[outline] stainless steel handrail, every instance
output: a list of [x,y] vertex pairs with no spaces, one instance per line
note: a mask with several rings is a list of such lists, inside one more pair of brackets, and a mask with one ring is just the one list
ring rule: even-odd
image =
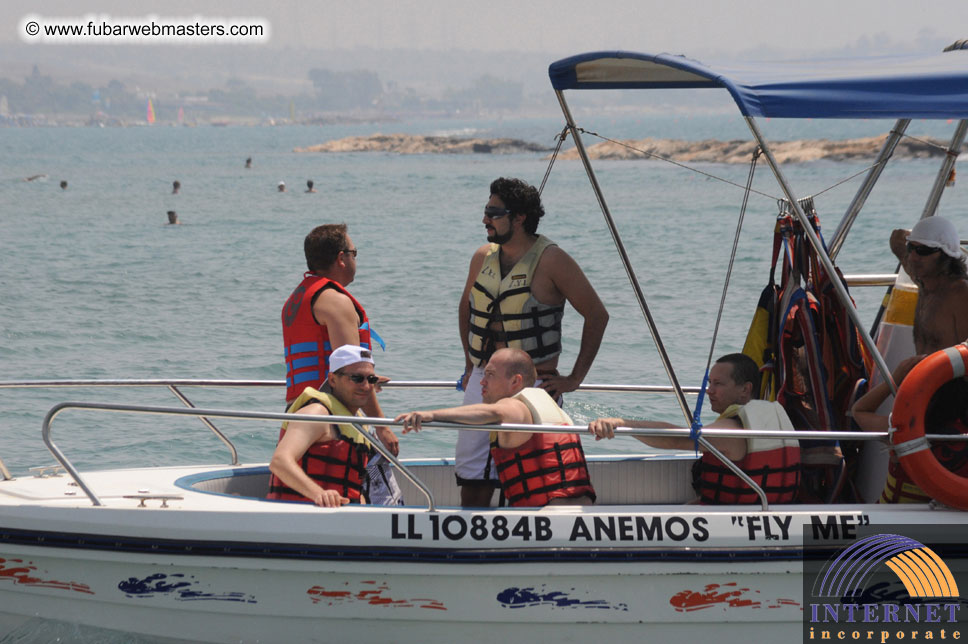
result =
[[[236,410],[161,407],[104,403],[64,402],[56,405],[47,412],[42,427],[42,437],[47,448],[89,498],[94,506],[103,506],[102,502],[87,484],[73,465],[51,439],[51,424],[60,413],[68,409],[85,409],[89,410],[164,415],[185,415],[199,417],[215,417],[258,420],[331,422],[352,424],[362,431],[361,424],[396,425],[403,424],[389,419],[360,417],[356,416],[333,416],[263,412],[251,412]],[[370,438],[371,445],[392,464],[426,496],[429,510],[434,511],[436,506],[433,496],[429,488],[406,468],[380,441],[366,432]]]
[[[314,415],[199,408],[193,409],[105,403],[63,402],[52,407],[45,416],[42,427],[42,439],[54,457],[64,468],[95,506],[104,506],[101,501],[69,460],[51,439],[51,426],[55,418],[63,411],[71,409],[163,415],[177,415],[258,420],[293,421],[305,421],[352,424],[359,427],[363,424],[372,425],[401,426],[403,422],[387,418],[352,416]],[[764,437],[789,439],[883,440],[889,437],[889,432],[801,431],[795,432],[772,430],[710,428],[701,431],[700,441],[727,465],[735,465],[706,442],[707,437]],[[531,425],[527,424],[471,425],[435,421],[422,424],[426,428],[437,428],[482,431],[511,431],[535,433],[561,433],[561,426]],[[428,487],[374,437],[370,440],[373,446],[425,495],[430,511],[436,510],[436,505],[432,493]],[[686,428],[652,429],[619,427],[614,432],[619,435],[662,436],[690,437],[690,430]],[[574,425],[569,430],[583,433],[588,431],[588,425]],[[759,494],[765,510],[767,508],[765,495]],[[757,485],[750,480],[750,484],[757,490]]]
[[[188,408],[196,407],[177,387],[285,387],[285,380],[145,379],[59,379],[50,380],[0,381],[0,389],[8,388],[133,387],[165,387],[170,391]],[[579,391],[613,392],[618,393],[675,393],[675,389],[671,386],[594,384],[584,384],[579,386]],[[381,385],[390,388],[423,388],[456,389],[455,381],[429,381],[390,381]],[[230,450],[232,465],[239,465],[238,452],[232,441],[204,416],[198,417]],[[0,476],[5,480],[13,480],[12,476],[0,458]],[[682,391],[695,396],[699,393],[699,387],[683,387]]]
[[[161,386],[192,387],[285,387],[285,380],[217,380],[195,379],[73,379],[71,380],[46,380],[0,381],[0,388],[50,388],[93,387],[109,386],[120,387]],[[581,384],[577,390],[581,392],[646,393],[674,393],[674,388],[668,385],[637,385],[597,384]],[[455,381],[438,381],[434,380],[416,381],[391,380],[380,386],[390,388],[428,388],[455,389]],[[681,387],[684,392],[690,394],[698,394],[699,387]]]
[[848,285],[853,287],[856,286],[862,287],[871,286],[894,286],[897,277],[897,273],[887,273],[883,274],[848,274],[843,276]]

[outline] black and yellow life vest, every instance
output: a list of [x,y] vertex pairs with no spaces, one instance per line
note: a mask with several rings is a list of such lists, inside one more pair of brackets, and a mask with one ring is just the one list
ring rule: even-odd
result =
[[561,352],[561,323],[565,305],[549,306],[538,301],[531,292],[531,285],[535,270],[545,249],[555,243],[540,234],[533,245],[502,279],[500,263],[500,245],[492,244],[485,257],[482,268],[470,292],[470,325],[469,340],[471,357],[477,365],[483,366],[500,345],[525,350],[536,364],[551,359]]

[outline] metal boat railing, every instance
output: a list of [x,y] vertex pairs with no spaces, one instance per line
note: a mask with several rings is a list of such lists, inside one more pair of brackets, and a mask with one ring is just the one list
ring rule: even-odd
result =
[[[0,381],[0,388],[85,388],[108,387],[166,387],[187,407],[194,410],[195,406],[178,387],[285,387],[285,380],[225,380],[203,379],[66,379],[56,380]],[[592,384],[584,384],[579,387],[579,391],[627,393],[673,393],[672,386]],[[382,387],[395,388],[416,388],[455,389],[455,381],[443,381],[425,380],[423,381],[391,381],[383,383]],[[231,440],[226,436],[204,415],[195,415],[229,448],[231,455],[231,466],[239,465],[237,450]],[[5,481],[13,478],[0,458],[0,475]],[[688,387],[683,390],[692,394],[698,394],[699,387]]]
[[[189,416],[256,420],[349,423],[364,432],[363,425],[402,426],[402,422],[387,418],[352,416],[318,415],[260,412],[206,408],[182,408],[106,403],[64,402],[56,405],[49,410],[43,422],[42,433],[44,443],[55,458],[96,507],[104,505],[70,461],[56,445],[51,436],[51,426],[55,418],[65,410],[72,409],[144,414]],[[793,437],[789,431],[745,429],[711,429],[700,432],[707,438],[774,438],[794,440],[887,440],[890,432],[808,431],[796,431]],[[478,431],[501,431],[539,433],[561,433],[561,426],[533,425],[528,424],[470,425],[435,421],[421,424],[426,429],[454,429]],[[433,495],[427,486],[373,436],[370,444],[423,493],[427,500],[429,511],[437,510]],[[689,428],[649,429],[620,427],[615,430],[616,435],[690,437]],[[763,511],[770,509],[765,494],[755,483],[730,460],[713,448],[713,452],[751,486],[759,495]],[[579,433],[587,433],[588,425],[574,425],[569,430]],[[927,439],[943,438],[956,439],[960,437],[932,436]]]
[[[330,416],[217,409],[197,407],[177,388],[191,386],[218,387],[282,387],[285,381],[265,380],[228,380],[150,379],[146,380],[62,380],[40,381],[0,381],[0,388],[97,387],[103,386],[126,387],[163,386],[173,392],[186,408],[106,403],[76,402],[61,402],[49,410],[43,422],[42,438],[49,451],[97,507],[103,505],[70,461],[51,439],[51,424],[60,413],[68,409],[82,409],[100,411],[197,417],[231,450],[233,467],[239,465],[234,444],[208,419],[217,418],[281,421],[313,421],[351,424],[365,432],[363,425],[399,426],[403,423],[387,418]],[[706,428],[701,431],[699,442],[757,493],[764,511],[769,508],[765,493],[737,464],[723,455],[709,442],[708,438],[751,437],[805,440],[884,440],[889,438],[889,432],[815,431],[796,431],[795,437],[784,431]],[[466,425],[455,423],[431,422],[422,424],[425,428],[540,433],[560,433],[561,427],[519,424],[483,425]],[[372,446],[391,463],[424,494],[431,510],[437,508],[432,494],[427,486],[373,436]],[[579,391],[618,392],[673,393],[672,386],[589,384],[580,386]],[[615,430],[615,435],[682,437],[693,436],[689,428],[651,429],[620,427]],[[410,388],[453,388],[455,384],[448,381],[399,381],[383,383],[387,387]],[[928,435],[926,439],[934,441],[950,441],[967,440],[968,436]],[[13,478],[0,460],[0,471],[6,481]],[[570,431],[584,433],[588,431],[588,425],[574,425]],[[679,390],[689,393],[698,393],[698,388],[690,387]]]

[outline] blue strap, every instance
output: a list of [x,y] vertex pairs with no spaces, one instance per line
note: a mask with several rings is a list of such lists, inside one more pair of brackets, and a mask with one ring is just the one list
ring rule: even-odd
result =
[[463,379],[465,374],[463,374],[457,379],[456,384],[456,390],[461,392],[465,391],[463,385]]
[[695,452],[698,456],[699,450],[699,439],[701,435],[702,422],[701,421],[701,414],[705,391],[708,384],[709,374],[708,368],[705,373],[697,400],[695,411],[693,415],[693,421],[690,430],[690,438],[693,442]]
[[365,322],[364,324],[360,326],[360,330],[369,330],[370,335],[371,339],[377,342],[381,347],[383,351],[386,351],[386,343],[382,338],[375,330],[370,327],[369,322]]

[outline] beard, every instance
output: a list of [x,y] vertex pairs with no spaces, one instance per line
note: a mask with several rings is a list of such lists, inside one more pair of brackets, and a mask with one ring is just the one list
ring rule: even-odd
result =
[[509,230],[506,233],[500,234],[495,231],[494,233],[487,236],[487,241],[493,243],[500,245],[502,245],[511,239],[513,235],[513,231]]

